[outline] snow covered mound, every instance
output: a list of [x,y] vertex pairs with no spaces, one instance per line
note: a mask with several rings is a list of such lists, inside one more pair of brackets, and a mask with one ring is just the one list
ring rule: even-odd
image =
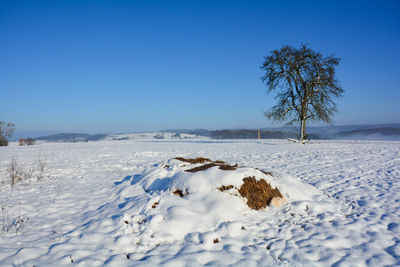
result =
[[[205,197],[211,194],[218,194],[218,191],[225,191],[225,187],[231,187],[230,193],[237,196],[244,183],[245,179],[254,177],[257,181],[264,180],[273,188],[277,188],[283,195],[279,194],[278,197],[290,200],[310,200],[316,195],[320,195],[319,191],[310,185],[304,183],[297,179],[287,175],[274,175],[270,172],[262,171],[254,168],[244,167],[239,167],[237,165],[230,165],[222,161],[212,161],[206,158],[187,159],[178,157],[154,166],[143,174],[140,183],[144,190],[151,193],[160,192],[171,192],[183,196],[187,196],[186,199],[191,200],[200,195]],[[223,196],[221,200],[226,200]],[[242,199],[242,204],[246,203]]]
[[[123,217],[126,226],[121,237],[121,243],[128,253],[137,255],[140,250],[146,251],[149,247],[167,243],[187,241],[198,243],[208,248],[225,237],[238,237],[244,234],[244,224],[239,222],[249,213],[258,212],[252,209],[276,209],[276,207],[288,202],[301,202],[300,209],[308,210],[307,204],[322,197],[320,191],[308,184],[288,175],[278,174],[264,171],[253,168],[230,165],[222,161],[213,161],[203,158],[188,159],[182,158],[176,158],[157,164],[146,170],[140,175],[133,177],[130,183],[137,190],[142,190],[142,199],[136,203],[132,209],[128,209]],[[126,189],[126,183],[121,183]],[[254,201],[256,206],[249,203]],[[136,242],[131,242],[133,237]],[[263,199],[266,194],[268,198]]]

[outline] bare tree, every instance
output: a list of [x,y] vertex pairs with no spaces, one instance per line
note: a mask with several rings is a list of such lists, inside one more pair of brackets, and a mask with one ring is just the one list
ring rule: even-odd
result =
[[7,146],[8,144],[8,142],[7,137],[11,137],[13,133],[15,130],[15,124],[11,123],[7,123],[3,121],[0,121],[0,146]]
[[333,56],[324,57],[318,52],[312,50],[305,43],[298,49],[286,45],[279,50],[273,50],[269,56],[266,56],[261,69],[265,71],[265,75],[261,79],[266,84],[267,92],[277,91],[276,98],[279,103],[264,114],[267,118],[276,121],[288,121],[286,125],[291,125],[296,122],[300,122],[300,134],[299,139],[304,141],[307,137],[306,132],[306,124],[307,120],[316,121],[332,122],[332,115],[337,111],[336,104],[333,100],[336,97],[341,97],[344,91],[335,76],[335,68],[339,63],[340,59]]
[[3,121],[0,121],[0,135],[3,136],[7,137],[11,137],[13,133],[15,130],[15,124],[11,123],[7,123]]

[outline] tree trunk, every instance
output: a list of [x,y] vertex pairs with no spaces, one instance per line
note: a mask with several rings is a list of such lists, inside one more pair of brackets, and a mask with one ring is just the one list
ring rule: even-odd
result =
[[302,119],[301,121],[300,134],[300,139],[298,140],[302,141],[306,139],[306,119]]
[[300,119],[301,119],[300,136],[300,141],[306,140],[306,123],[308,111],[308,102],[307,97],[308,93],[307,86],[305,86],[306,90],[303,101],[302,106],[302,113]]

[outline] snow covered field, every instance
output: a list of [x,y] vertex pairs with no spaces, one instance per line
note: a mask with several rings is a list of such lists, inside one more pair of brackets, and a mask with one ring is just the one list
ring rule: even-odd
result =
[[[75,264],[86,265],[129,265],[133,266],[165,264],[171,266],[224,265],[261,266],[269,265],[304,266],[369,266],[400,265],[400,142],[338,141],[314,141],[305,145],[292,143],[285,140],[264,140],[260,142],[249,140],[144,140],[106,141],[82,143],[44,143],[32,146],[19,147],[14,144],[8,147],[0,147],[0,227],[0,265],[50,266]],[[288,198],[289,202],[280,207],[268,207],[263,210],[252,210],[246,206],[244,199],[219,190],[209,191],[208,185],[183,198],[173,194],[168,186],[175,185],[176,170],[170,158],[179,157],[204,157],[272,172],[277,183],[291,181],[297,186],[289,190],[305,189],[304,196],[297,198]],[[44,165],[44,171],[32,170],[32,180],[41,175],[41,181],[18,185],[11,190],[8,170],[13,156],[24,171]],[[209,169],[205,174],[215,174],[217,170]]]

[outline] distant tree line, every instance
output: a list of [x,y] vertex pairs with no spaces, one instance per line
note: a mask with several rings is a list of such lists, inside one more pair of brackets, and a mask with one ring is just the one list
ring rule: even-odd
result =
[[337,135],[339,137],[345,137],[357,135],[375,135],[373,134],[388,136],[399,136],[400,134],[400,130],[399,128],[389,127],[379,127],[381,128],[363,129],[355,129],[355,130],[339,132]]
[[[232,130],[227,129],[221,130],[211,131],[210,137],[214,139],[258,139],[258,130],[250,130],[246,129]],[[296,133],[292,132],[276,131],[260,130],[260,139],[277,139],[296,138]],[[315,139],[320,139],[318,135],[314,134],[310,134],[308,138]]]
[[19,146],[29,145],[33,145],[35,144],[35,140],[32,138],[24,138],[26,139],[20,138],[19,141]]

